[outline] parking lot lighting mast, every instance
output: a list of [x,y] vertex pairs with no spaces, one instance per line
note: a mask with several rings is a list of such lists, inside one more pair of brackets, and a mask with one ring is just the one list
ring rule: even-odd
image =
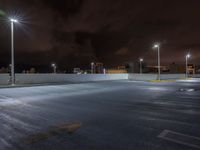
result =
[[186,79],[188,76],[188,60],[191,56],[192,55],[188,54],[186,56]]
[[157,48],[158,54],[158,80],[160,80],[160,72],[161,74],[160,67],[160,45],[159,44],[155,44],[154,47],[155,48]]
[[143,59],[141,57],[139,61],[140,61],[140,74],[142,74],[142,65]]
[[91,74],[94,74],[94,62],[92,62],[91,65]]
[[56,69],[57,67],[55,63],[51,63],[53,64],[51,65],[53,69],[53,72],[56,73]]
[[14,23],[17,23],[19,21],[15,19],[10,18],[12,19],[10,19],[11,27],[11,85],[14,85],[15,83],[15,67],[14,64],[15,66],[14,61]]

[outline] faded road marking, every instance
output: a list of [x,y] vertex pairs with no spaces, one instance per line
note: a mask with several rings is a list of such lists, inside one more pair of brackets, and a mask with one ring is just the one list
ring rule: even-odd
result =
[[192,147],[200,149],[200,138],[198,137],[187,135],[183,134],[168,130],[164,130],[160,135],[157,136],[162,139],[163,139],[176,143]]

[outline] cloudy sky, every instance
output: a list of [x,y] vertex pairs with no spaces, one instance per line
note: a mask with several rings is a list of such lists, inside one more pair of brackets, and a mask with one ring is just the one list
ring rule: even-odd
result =
[[[15,24],[15,44],[16,64],[19,66],[37,66],[41,65],[46,66],[55,61],[61,68],[84,66],[88,66],[91,61],[98,61],[102,62],[107,66],[111,66],[120,65],[127,61],[138,60],[139,57],[143,57],[148,64],[156,64],[157,52],[151,48],[155,42],[161,42],[161,63],[166,64],[174,62],[180,63],[184,63],[184,57],[187,52],[192,53],[192,62],[196,63],[200,63],[200,10],[199,8],[200,4],[199,0],[108,0],[17,0],[0,0],[0,13],[1,17],[0,22],[0,66],[9,64],[10,60],[10,26],[5,17],[14,16],[20,20],[20,24]],[[1,13],[2,11],[6,14]]]

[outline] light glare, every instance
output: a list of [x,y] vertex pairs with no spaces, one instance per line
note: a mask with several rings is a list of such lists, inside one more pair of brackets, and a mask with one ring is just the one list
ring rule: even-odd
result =
[[186,57],[189,58],[192,56],[189,54],[187,54]]
[[50,66],[55,67],[56,67],[56,65],[54,63]]
[[159,46],[160,45],[156,44],[155,43],[154,48],[158,48]]
[[19,21],[15,19],[13,19],[11,17],[10,21],[13,22],[17,23]]

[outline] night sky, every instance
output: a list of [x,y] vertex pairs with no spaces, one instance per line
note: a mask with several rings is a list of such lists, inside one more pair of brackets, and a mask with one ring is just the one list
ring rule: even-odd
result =
[[121,65],[127,61],[138,60],[139,57],[143,57],[148,64],[156,64],[157,60],[157,52],[151,48],[156,41],[161,42],[161,64],[168,64],[173,62],[180,63],[184,63],[186,53],[189,52],[193,55],[191,62],[196,64],[200,63],[200,0],[107,0],[0,0],[0,10],[5,12],[6,16],[2,16],[0,22],[0,67],[10,64],[10,24],[5,17],[14,16],[18,19],[19,17],[20,24],[15,24],[15,52],[16,60],[15,62],[17,66],[49,66],[51,62],[56,62],[61,69],[73,67],[80,67],[89,66],[90,62],[95,61],[103,62],[106,66],[111,67],[117,65]]

